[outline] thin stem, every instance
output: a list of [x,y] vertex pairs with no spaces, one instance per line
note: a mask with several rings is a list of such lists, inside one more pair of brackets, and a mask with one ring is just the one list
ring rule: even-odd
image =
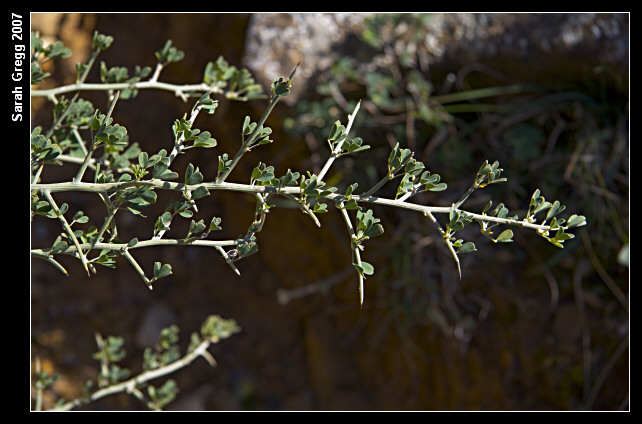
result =
[[[333,163],[340,154],[342,145],[345,139],[338,143],[322,169],[318,175],[318,179],[321,181]],[[345,132],[346,136],[350,132],[351,128],[361,105],[361,101],[359,100],[352,114],[348,115],[348,121]]]
[[[79,95],[79,91],[75,90],[75,86],[82,85],[87,77],[92,66],[97,56],[101,50],[97,49],[93,51],[89,61],[83,73],[79,79],[77,84],[68,86],[70,88],[67,92],[77,91],[73,97],[66,108],[56,121],[51,127],[46,134],[45,138],[49,139],[55,130],[62,121],[69,111],[77,99]],[[44,95],[50,98],[54,97],[57,93],[52,92]],[[34,96],[34,94],[37,90],[35,91],[31,91],[31,96]]]
[[153,83],[157,82],[158,78],[160,75],[160,73],[164,67],[162,63],[158,62],[152,76],[149,80],[149,82],[153,82]]
[[[36,395],[35,410],[37,411],[41,411],[42,409],[42,405],[43,389],[37,382],[36,385]],[[41,371],[41,366],[39,357],[36,357],[35,362],[35,373],[38,377]]]
[[225,93],[221,86],[215,85],[210,86],[204,83],[180,85],[149,80],[150,81],[142,81],[131,83],[81,83],[64,86],[51,89],[37,90],[31,90],[31,97],[46,97],[58,95],[76,91],[103,91],[133,89],[156,89],[174,92],[177,97],[181,97],[186,101],[188,97],[192,96],[192,93],[201,93],[210,90],[214,93],[219,94]]
[[459,208],[459,207],[474,191],[474,190],[479,187],[474,182],[469,188],[466,193],[464,193],[461,197],[454,205],[455,208]]
[[[156,246],[196,246],[213,247],[236,246],[240,243],[236,240],[192,240],[186,241],[182,239],[163,239],[159,240],[146,240],[140,241],[132,247],[125,243],[103,243],[99,242],[92,246],[91,243],[84,243],[68,247],[64,250],[56,251],[56,253],[65,254],[74,254],[78,251],[86,250],[90,248],[94,249],[115,250],[121,251],[125,249],[131,250],[132,249]],[[31,256],[41,257],[43,255],[51,254],[51,248],[44,249],[31,249]]]
[[388,172],[381,180],[370,189],[361,195],[364,197],[370,197],[384,185],[389,181],[395,177],[393,176],[392,178]]
[[44,163],[45,162],[41,163],[36,172],[32,180],[32,183],[37,183],[39,179],[44,166]]
[[[80,182],[88,165],[92,155],[97,145],[95,138],[91,143],[89,150],[86,155],[84,160],[76,176],[73,180],[75,182]],[[120,95],[120,91],[117,91],[112,100],[107,114],[104,119],[103,123],[101,127],[107,126],[107,122],[108,123],[115,106],[115,105],[118,100]]]
[[[94,49],[85,69],[83,73],[78,80],[76,85],[82,85],[86,79],[95,61],[95,60],[100,53],[102,49],[97,48],[95,49]],[[73,88],[70,90],[68,91],[73,91]],[[32,90],[32,96],[34,92]],[[73,86],[69,86],[67,87],[71,87]]]
[[96,391],[87,398],[80,398],[56,407],[52,410],[65,411],[70,410],[85,403],[89,403],[110,395],[123,392],[127,393],[131,393],[139,387],[150,381],[170,374],[189,365],[199,357],[203,357],[211,365],[215,365],[211,356],[207,350],[211,344],[219,342],[217,337],[204,340],[191,351],[181,358],[171,363],[156,369],[145,371],[138,375],[126,381],[103,388]]
[[65,109],[47,132],[45,135],[46,140],[47,139],[51,138],[52,134],[61,123],[68,113],[71,107],[75,102],[79,96],[79,92],[76,92],[75,94]]
[[121,253],[130,263],[138,273],[151,290],[153,287],[150,283],[152,282],[149,280],[140,266],[130,253],[129,253],[127,249],[122,249]]
[[244,142],[234,157],[230,166],[222,174],[218,176],[216,182],[220,183],[224,182],[227,177],[238,163],[240,159],[249,149],[256,139],[263,128],[263,125],[280,98],[278,95],[274,95],[271,99],[266,109],[249,138]]
[[220,246],[214,246],[221,254],[225,260],[228,265],[233,269],[236,274],[240,276],[241,274],[237,267],[234,265],[233,261],[228,255],[226,251]]
[[[340,203],[339,208],[349,233],[351,241],[351,248],[353,259],[353,263],[361,267],[361,260],[360,255],[359,248],[355,241],[356,236],[349,215],[347,211],[343,206],[343,202]],[[364,305],[363,304],[364,294],[364,278],[361,272],[358,272],[359,282],[359,288],[360,306]]]
[[[223,183],[211,182],[193,185],[153,179],[142,181],[131,181],[99,184],[95,183],[74,183],[68,182],[44,184],[40,183],[30,185],[31,190],[46,190],[50,192],[68,191],[103,192],[115,191],[136,186],[146,186],[164,190],[181,191],[185,189],[194,190],[201,185],[211,191],[229,191],[251,193],[276,193],[277,189],[273,187],[224,182]],[[453,207],[426,206],[404,201],[372,196],[352,195],[353,200],[359,202],[389,206],[416,211],[430,217],[434,213],[445,214],[450,213]],[[508,225],[524,227],[540,231],[550,231],[550,226],[531,223],[526,221],[495,217],[463,211],[477,221],[484,222],[491,222]],[[302,193],[299,187],[284,187],[277,190],[281,193],[288,193],[294,195],[298,195]],[[342,194],[331,193],[323,198],[332,201],[342,199]]]
[[107,229],[111,223],[115,215],[118,210],[117,208],[110,210],[108,216],[107,216],[103,225],[99,231],[90,244],[89,248],[87,250],[89,251],[95,248],[99,241],[101,241],[104,234]]
[[[181,132],[180,136],[175,141],[173,149],[169,156],[170,165],[179,153],[180,154],[183,149],[183,143],[185,140],[185,133]],[[201,104],[197,102],[197,103],[193,109],[188,122],[193,125],[202,108]],[[210,89],[209,94],[213,91]]]
[[32,251],[32,256],[42,259],[50,263],[60,270],[61,272],[67,276],[69,276],[69,275],[66,269],[58,262],[52,257],[48,255],[41,252],[36,252]]
[[82,263],[85,270],[89,277],[90,273],[88,267],[88,263],[87,259],[82,250],[79,243],[67,221],[64,216],[60,211],[51,194],[47,191],[43,191],[43,193],[54,210],[57,216],[70,239],[76,247],[76,251]]

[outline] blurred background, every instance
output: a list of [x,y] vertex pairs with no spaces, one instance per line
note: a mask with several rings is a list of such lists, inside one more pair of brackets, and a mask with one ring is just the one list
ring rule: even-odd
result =
[[[113,36],[113,45],[98,57],[109,66],[155,66],[155,54],[169,39],[186,57],[165,69],[159,80],[179,84],[200,83],[206,63],[222,55],[232,66],[248,68],[266,92],[275,77],[288,75],[300,60],[291,95],[278,104],[268,120],[274,142],[246,155],[227,181],[246,183],[258,161],[274,166],[278,177],[287,170],[319,172],[328,155],[326,137],[334,120],[345,122],[359,99],[363,102],[352,132],[372,148],[335,162],[325,181],[342,189],[355,182],[365,190],[381,178],[390,149],[397,141],[449,185],[447,191],[416,196],[415,202],[447,207],[468,188],[483,160],[499,161],[508,181],[477,192],[463,206],[477,213],[491,199],[523,217],[534,189],[539,188],[548,201],[558,200],[568,207],[563,215],[584,214],[589,222],[560,250],[531,231],[516,229],[513,244],[493,244],[471,227],[464,237],[476,244],[478,252],[461,255],[462,279],[432,226],[420,214],[389,208],[372,208],[387,232],[367,243],[363,258],[375,266],[375,274],[366,279],[364,307],[359,309],[357,276],[351,265],[348,234],[336,210],[320,216],[321,229],[297,209],[273,209],[258,239],[259,252],[237,263],[242,275],[237,277],[216,251],[198,247],[139,249],[134,254],[143,268],[151,271],[154,261],[172,264],[173,274],[159,281],[151,292],[124,259],[88,278],[77,260],[59,259],[71,274],[67,279],[47,263],[34,259],[31,264],[32,359],[60,377],[44,401],[49,408],[58,396],[70,399],[80,396],[86,380],[98,374],[94,333],[123,336],[128,354],[121,364],[139,373],[143,349],[154,344],[161,327],[178,324],[183,348],[208,314],[235,319],[243,331],[210,349],[218,364],[212,368],[202,359],[173,375],[181,391],[168,410],[627,410],[629,406],[629,97],[629,14],[296,14],[85,14],[33,13],[32,28],[46,40],[62,40],[74,55],[51,65],[52,77],[37,87],[46,88],[75,82],[75,62],[87,61],[93,31]],[[173,147],[172,123],[193,107],[168,91],[141,90],[135,99],[119,101],[112,117],[149,154]],[[199,167],[206,181],[215,178],[218,154],[236,152],[243,117],[260,118],[267,101],[232,102],[221,99],[215,115],[199,115],[195,127],[211,132],[219,146],[181,155],[172,168],[181,174],[189,162]],[[254,199],[242,194],[216,192],[198,202],[202,218],[221,217],[223,230],[215,236],[230,239],[245,233],[254,216]],[[159,191],[157,203],[146,209],[147,220],[123,212],[115,217],[124,238],[150,239],[154,222],[172,196]],[[105,212],[96,195],[63,192],[55,197],[100,223]],[[49,247],[60,232],[59,223],[38,216],[31,226],[32,248]],[[145,410],[137,399],[121,394],[85,406],[89,410]],[[32,98],[32,127],[52,125],[51,105],[42,98]],[[77,169],[70,165],[44,171],[43,182],[71,180]],[[105,92],[82,93],[100,110],[108,108]],[[167,236],[183,237],[189,222],[175,221]],[[381,193],[394,198],[394,182]],[[99,81],[97,65],[87,81]]]

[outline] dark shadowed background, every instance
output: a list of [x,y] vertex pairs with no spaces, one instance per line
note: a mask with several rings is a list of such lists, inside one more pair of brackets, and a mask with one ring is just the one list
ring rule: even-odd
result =
[[[499,161],[509,182],[470,201],[470,209],[480,210],[489,198],[523,214],[533,191],[539,187],[547,200],[560,200],[570,212],[586,215],[588,222],[561,251],[530,231],[516,229],[513,244],[493,244],[473,230],[467,234],[479,251],[462,256],[462,279],[429,222],[411,212],[374,208],[387,232],[368,243],[364,255],[377,271],[366,280],[365,306],[359,308],[356,273],[350,267],[349,237],[337,211],[320,216],[321,229],[297,209],[273,209],[258,239],[259,252],[237,263],[242,275],[237,276],[216,251],[198,247],[140,249],[135,252],[141,266],[150,271],[155,260],[171,264],[173,272],[150,291],[122,257],[115,269],[101,268],[89,279],[78,261],[61,258],[71,277],[36,259],[31,262],[32,319],[32,358],[60,377],[44,401],[47,408],[60,396],[70,399],[80,396],[85,381],[97,374],[95,334],[124,336],[128,355],[122,364],[137,373],[144,348],[154,343],[161,327],[178,324],[184,349],[190,335],[210,313],[235,319],[243,331],[211,348],[217,367],[200,360],[173,375],[181,391],[168,410],[628,410],[629,376],[628,256],[629,211],[628,110],[628,14],[455,14],[426,16],[418,30],[380,25],[388,50],[367,42],[365,14],[32,14],[32,29],[72,47],[75,56],[56,63],[51,79],[39,89],[74,82],[74,63],[87,60],[93,31],[114,36],[113,45],[98,58],[110,66],[155,66],[154,54],[169,39],[186,57],[163,71],[160,80],[180,84],[201,82],[206,63],[222,55],[231,65],[248,68],[267,91],[274,76],[286,76],[301,61],[290,98],[278,104],[267,123],[273,130],[274,143],[247,154],[227,181],[248,183],[251,170],[260,161],[275,166],[278,176],[288,169],[318,172],[328,154],[324,138],[334,119],[347,120],[339,102],[365,101],[353,130],[373,149],[338,164],[330,174],[342,188],[357,180],[364,189],[380,178],[393,139],[414,150],[430,171],[440,173],[450,191],[419,197],[422,203],[447,206],[466,190],[484,159]],[[418,121],[409,132],[409,111],[402,115],[373,98],[377,86],[366,65],[385,68],[402,42],[417,48],[408,54],[419,59],[402,69],[416,68],[433,86],[434,92],[443,94],[510,84],[543,84],[559,87],[544,97],[491,98],[496,103],[539,105],[520,114],[502,115],[501,109],[475,109],[439,126]],[[150,153],[173,147],[172,123],[193,107],[167,91],[142,90],[135,99],[118,101],[113,121],[126,127],[131,141]],[[221,98],[216,115],[200,115],[195,125],[219,140],[216,149],[193,150],[175,160],[172,168],[181,173],[190,162],[198,166],[208,181],[215,178],[219,153],[237,151],[244,116],[261,117],[266,101],[229,102]],[[203,217],[221,216],[225,240],[245,233],[254,216],[254,199],[242,194],[216,192],[198,203]],[[172,196],[159,191],[157,204],[146,210],[147,219],[123,213],[116,216],[123,239],[150,239],[153,223]],[[96,195],[63,192],[55,197],[100,222],[106,211]],[[38,217],[31,224],[32,247],[49,247],[60,231],[58,223]],[[144,410],[136,398],[122,394],[84,406],[88,410]],[[341,94],[315,89],[332,81],[333,65],[346,56],[358,74],[334,86]],[[32,126],[51,126],[51,107],[44,99],[32,99]],[[70,180],[76,168],[44,170],[43,182]],[[101,111],[107,106],[105,93],[85,93]],[[171,226],[178,238],[185,233],[188,220]],[[322,125],[303,126],[323,115]],[[310,287],[312,292],[297,297],[298,289]],[[99,81],[95,71],[87,81]],[[401,89],[399,97],[412,97]]]

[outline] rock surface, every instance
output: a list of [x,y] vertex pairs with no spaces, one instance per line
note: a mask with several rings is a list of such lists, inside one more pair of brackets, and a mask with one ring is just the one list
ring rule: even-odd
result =
[[[558,78],[560,71],[577,71],[577,67],[605,65],[622,74],[628,73],[629,18],[627,14],[595,13],[436,13],[430,15],[425,30],[425,37],[419,48],[425,49],[425,57],[428,64],[450,69],[456,69],[467,64],[479,62],[491,65],[495,71],[507,74],[519,79],[534,75],[555,73]],[[251,15],[245,47],[244,62],[267,88],[274,77],[289,74],[297,62],[301,61],[300,71],[297,75],[298,94],[305,91],[299,87],[307,87],[309,78],[326,69],[348,49],[363,28],[363,22],[371,13],[277,13]],[[295,94],[286,100],[293,103],[298,98]]]

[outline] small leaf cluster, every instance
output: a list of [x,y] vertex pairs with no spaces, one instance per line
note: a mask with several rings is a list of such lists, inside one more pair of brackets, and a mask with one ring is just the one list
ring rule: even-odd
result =
[[[95,110],[92,103],[84,99],[79,98],[74,101],[63,97],[54,106],[53,114],[55,122],[59,122],[62,124],[55,131],[68,130],[60,135],[67,135],[70,127],[86,128],[90,125],[94,118]],[[60,136],[60,143],[64,144],[64,139]]]
[[[153,189],[149,187],[130,187],[125,189],[124,189],[117,192],[112,202],[115,208],[120,208],[124,205],[133,214],[145,217],[140,210],[140,209],[156,203],[157,195]],[[131,176],[128,174],[124,174],[118,181],[127,181],[131,180]]]
[[495,161],[492,165],[486,160],[479,169],[476,176],[474,183],[474,188],[482,188],[488,185],[507,181],[507,178],[500,178],[501,173],[504,169],[499,168],[499,162]]
[[465,253],[477,250],[476,249],[474,243],[470,242],[464,242],[463,239],[457,239],[453,236],[456,232],[461,230],[472,221],[472,216],[460,210],[455,209],[451,209],[449,216],[449,221],[446,227],[444,237],[447,240],[452,243],[453,247],[457,249],[457,253]]
[[307,172],[308,178],[301,176],[299,186],[301,190],[301,196],[299,202],[306,205],[308,207],[313,207],[313,213],[323,213],[327,211],[327,204],[318,202],[318,200],[335,192],[338,188],[334,187],[326,187],[326,183],[318,179],[317,175]]
[[273,187],[278,189],[297,185],[300,177],[300,172],[294,172],[290,169],[287,170],[286,174],[278,178],[275,175],[274,166],[268,166],[260,161],[259,164],[253,169],[250,182],[253,185],[268,186]]
[[164,66],[170,63],[177,62],[181,61],[184,57],[184,52],[180,50],[173,46],[171,40],[167,40],[165,44],[162,49],[156,52],[155,55],[161,65]]
[[405,164],[403,177],[398,187],[395,197],[396,199],[401,196],[408,195],[412,196],[421,191],[442,191],[447,188],[447,184],[440,181],[441,177],[437,174],[432,174],[427,170],[424,171],[425,165],[421,162],[413,158],[409,158]]
[[272,94],[273,96],[280,97],[288,95],[293,84],[292,79],[287,79],[283,77],[275,78],[271,86]]
[[192,333],[188,352],[190,352],[204,340],[209,340],[213,342],[217,342],[221,340],[226,339],[237,333],[241,330],[235,320],[231,319],[225,319],[217,315],[210,315],[203,322],[200,329],[200,333]]
[[172,379],[167,379],[159,389],[150,384],[147,387],[147,391],[149,399],[148,406],[154,410],[161,410],[166,405],[174,400],[179,391],[176,381]]
[[180,350],[178,345],[179,335],[179,329],[177,325],[172,325],[163,329],[162,329],[159,335],[157,344],[153,347],[148,347],[144,350],[143,357],[143,370],[152,370],[162,367],[175,361],[181,357]]
[[264,97],[261,85],[256,83],[247,69],[238,69],[231,65],[220,55],[215,62],[208,62],[205,68],[203,79],[204,83],[211,86],[216,85],[222,88],[227,87],[226,98],[240,100],[245,101]]
[[49,72],[44,72],[42,66],[49,61],[63,59],[69,57],[71,54],[71,49],[67,47],[60,41],[58,41],[45,47],[42,41],[35,32],[31,32],[31,85],[38,84],[51,75]]
[[336,200],[335,204],[338,208],[350,210],[357,210],[361,208],[358,203],[353,196],[353,194],[358,187],[358,183],[354,183],[347,187],[345,194],[341,197]]
[[90,130],[94,132],[93,140],[94,148],[96,148],[102,144],[104,144],[106,150],[122,148],[128,144],[127,133],[126,128],[118,124],[112,124],[113,120],[111,117],[107,117],[98,110],[96,110],[92,121],[90,125]]
[[198,222],[191,220],[187,236],[185,238],[186,241],[194,237],[195,234],[202,233],[198,238],[204,238],[208,236],[211,231],[216,231],[221,230],[220,224],[222,220],[218,217],[213,217],[210,222],[209,226],[206,226],[203,219],[199,220]]
[[247,257],[257,252],[258,252],[258,246],[256,242],[256,237],[252,236],[248,238],[240,238],[236,241],[238,242],[237,248],[232,251],[232,253],[228,252],[228,254],[233,261],[236,261]]
[[[178,178],[179,174],[169,169],[170,165],[170,159],[167,155],[167,151],[165,149],[161,149],[158,153],[149,158],[149,161],[144,164],[148,167],[149,163],[152,163],[153,169],[152,174],[153,178],[168,181],[174,180]],[[140,155],[139,157],[139,166],[140,164]]]
[[[243,123],[241,132],[242,140],[242,144],[244,147],[245,151],[249,151],[253,148],[260,145],[272,143],[273,141],[269,137],[272,132],[271,128],[263,126],[251,121],[250,117],[246,116]],[[245,136],[249,136],[247,141]]]
[[[95,383],[99,389],[111,387],[115,389],[121,383],[120,390],[132,394],[142,401],[150,408],[154,410],[160,410],[166,405],[175,399],[179,389],[175,381],[171,378],[167,380],[159,387],[150,384],[145,376],[147,371],[155,370],[162,371],[162,369],[183,359],[179,346],[179,329],[175,324],[161,330],[156,344],[152,347],[144,348],[142,365],[143,373],[125,382],[132,372],[128,369],[122,367],[117,363],[124,359],[126,355],[123,337],[111,336],[104,338],[97,336],[99,351],[93,354],[93,358],[100,362],[100,370],[96,381],[88,380],[85,386],[82,399],[67,404],[72,406],[87,402],[95,398],[94,394],[99,393],[94,388]],[[240,328],[233,319],[224,319],[217,315],[210,315],[202,322],[199,334],[193,331],[187,351],[187,355],[193,353],[198,347],[207,349],[210,344],[219,342],[239,332]],[[45,389],[49,387],[57,380],[58,376],[45,372],[37,372],[36,377],[36,388]],[[202,351],[198,355],[205,357],[214,366],[214,361],[207,351]],[[154,379],[174,371],[160,372]],[[186,366],[197,356],[193,356],[181,366]],[[56,406],[63,406],[64,401],[60,399]],[[146,397],[140,389],[146,387]]]
[[432,174],[427,170],[425,170],[425,165],[413,157],[414,153],[408,149],[401,149],[397,142],[388,157],[387,167],[388,171],[386,177],[382,182],[388,181],[401,176],[401,181],[396,190],[395,199],[410,197],[422,191],[441,191],[446,189],[447,184],[440,182],[441,177],[437,174]]
[[222,175],[230,171],[231,170],[231,166],[233,162],[233,159],[230,159],[227,153],[224,153],[218,157],[218,168],[217,179]]
[[58,375],[49,373],[48,371],[40,371],[35,373],[35,385],[37,389],[42,390],[46,389],[52,386],[58,379]]
[[363,145],[363,141],[361,138],[357,137],[349,139],[346,133],[346,127],[338,120],[333,123],[333,124],[330,130],[327,140],[333,153],[337,157],[350,154],[369,149],[370,145]]
[[[104,84],[115,83],[125,83],[134,84],[146,78],[151,72],[151,67],[147,66],[142,68],[136,64],[134,71],[134,76],[129,77],[129,72],[127,68],[119,66],[108,68],[105,62],[101,62],[100,69],[100,79]],[[124,99],[133,99],[138,94],[138,90],[135,88],[129,88],[122,90],[120,96]],[[78,76],[80,79],[80,74]]]
[[37,126],[31,133],[31,168],[34,170],[46,163],[52,164],[61,165],[60,161],[55,159],[62,153],[62,149],[58,144],[51,141],[41,134],[42,128]]
[[[217,145],[217,141],[211,137],[211,133],[208,131],[202,131],[196,128],[192,128],[192,122],[186,119],[184,115],[180,120],[176,120],[172,127],[172,129],[175,139],[175,144],[181,144],[181,150],[185,150],[196,147],[209,148],[215,147]],[[218,102],[213,101],[214,109]],[[191,142],[191,144],[184,144],[187,142]]]
[[191,218],[194,213],[193,209],[196,207],[195,202],[190,199],[181,198],[177,199],[170,199],[167,204],[164,211],[157,219],[154,228],[154,238],[162,231],[169,231],[171,223],[175,216],[178,215],[184,218]]
[[[540,213],[546,211],[546,216],[541,224],[546,226],[547,222],[550,229],[546,231],[539,231],[540,235],[554,245],[563,249],[563,243],[567,240],[573,239],[575,235],[565,232],[567,229],[586,225],[586,217],[574,214],[569,217],[567,222],[565,219],[556,216],[564,210],[565,206],[558,201],[550,202],[546,201],[544,197],[540,195],[539,189],[536,189],[531,198],[525,220],[529,222],[536,222],[535,216]],[[550,232],[554,232],[553,236]]]
[[374,217],[371,209],[364,210],[364,208],[360,208],[356,214],[356,228],[354,241],[361,250],[363,250],[362,243],[367,240],[383,234],[384,230],[383,226],[379,223],[380,219]]
[[[480,223],[481,227],[480,232],[486,237],[496,243],[499,242],[512,242],[513,232],[509,228],[503,231],[495,238],[491,237],[493,233],[492,228],[497,227],[499,223],[492,223],[484,221]],[[503,203],[499,203],[493,210],[489,210],[492,206],[492,201],[489,201],[482,210],[482,215],[486,215],[499,218],[504,218],[513,220],[517,220],[517,214],[508,218],[508,210]]]
[[91,47],[92,51],[92,56],[88,63],[76,63],[76,82],[78,83],[82,82],[87,75],[93,61],[98,55],[101,52],[109,48],[113,42],[113,37],[108,35],[102,34],[96,31],[95,31],[92,38],[92,43]]
[[126,356],[126,352],[124,348],[124,338],[115,336],[109,336],[103,340],[99,347],[101,349],[92,356],[101,362],[101,367],[97,382],[99,387],[105,387],[119,382],[127,378],[130,374],[129,370],[117,364]]

